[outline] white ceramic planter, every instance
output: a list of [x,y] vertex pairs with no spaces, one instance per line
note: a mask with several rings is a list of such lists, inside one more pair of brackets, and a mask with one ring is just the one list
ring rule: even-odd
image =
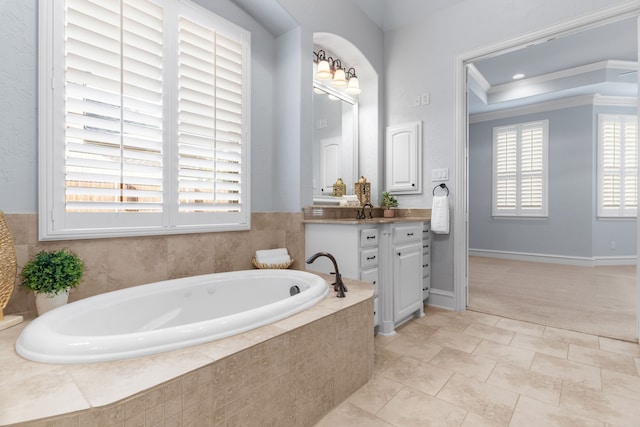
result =
[[69,293],[68,290],[57,294],[36,293],[36,306],[38,315],[41,315],[53,309],[66,304],[68,300]]

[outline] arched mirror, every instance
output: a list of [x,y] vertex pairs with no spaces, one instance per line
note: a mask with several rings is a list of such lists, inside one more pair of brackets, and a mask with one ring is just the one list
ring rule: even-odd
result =
[[333,184],[340,178],[344,181],[347,190],[345,194],[354,194],[354,184],[359,177],[358,152],[358,104],[356,100],[341,92],[314,80],[313,109],[313,197],[314,204],[339,204],[339,197],[333,197]]

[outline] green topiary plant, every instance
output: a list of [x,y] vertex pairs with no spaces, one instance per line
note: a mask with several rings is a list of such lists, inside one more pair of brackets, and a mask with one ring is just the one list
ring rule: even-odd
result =
[[84,263],[78,256],[67,250],[65,249],[54,251],[40,251],[29,261],[25,265],[22,270],[22,286],[37,293],[53,294],[55,295],[66,291],[77,286],[81,281],[84,271]]
[[388,192],[384,191],[386,192],[382,192],[381,205],[383,207],[386,209],[389,209],[393,207],[397,207],[398,206],[398,202],[396,198]]

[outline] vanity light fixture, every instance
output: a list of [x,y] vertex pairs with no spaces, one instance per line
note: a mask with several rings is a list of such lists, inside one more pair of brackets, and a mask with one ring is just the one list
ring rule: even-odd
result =
[[361,91],[355,69],[352,66],[351,68],[343,67],[341,60],[326,56],[326,52],[322,49],[316,52],[313,52],[313,60],[317,65],[316,78],[319,80],[332,80],[332,85],[338,87],[346,87],[347,92],[351,94],[359,94]]
[[361,90],[359,86],[359,82],[357,77],[355,73],[355,69],[352,67],[346,72],[346,76],[348,80],[347,91],[348,93],[353,94],[360,94]]

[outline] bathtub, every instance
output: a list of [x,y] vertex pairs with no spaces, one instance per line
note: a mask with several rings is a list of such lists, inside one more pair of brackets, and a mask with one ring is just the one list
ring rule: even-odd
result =
[[55,309],[40,316],[27,325],[16,342],[16,350],[23,358],[39,362],[58,364],[89,363],[124,359],[159,353],[204,343],[230,336],[277,321],[314,305],[328,295],[329,287],[322,277],[304,271],[264,269],[211,274],[158,282],[110,292],[80,300]]

